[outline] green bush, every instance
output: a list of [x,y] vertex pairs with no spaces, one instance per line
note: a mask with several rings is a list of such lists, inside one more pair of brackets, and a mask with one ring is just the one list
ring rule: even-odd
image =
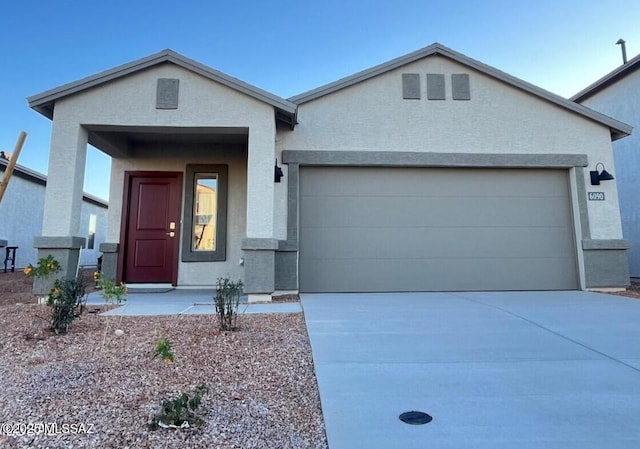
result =
[[36,266],[29,264],[24,268],[24,274],[28,277],[33,277],[37,279],[46,279],[52,275],[57,273],[61,271],[61,267],[58,261],[50,254],[46,257],[40,258]]
[[84,306],[85,286],[80,277],[76,279],[59,279],[55,281],[54,286],[49,294],[47,304],[51,311],[50,320],[51,325],[50,330],[57,334],[66,334],[70,325],[76,317],[80,315]]
[[220,330],[236,330],[237,313],[243,285],[242,281],[233,282],[226,278],[219,278],[216,284],[215,309],[219,319],[219,324]]
[[167,427],[182,428],[197,426],[205,422],[201,416],[204,410],[203,397],[208,391],[208,387],[201,383],[190,396],[188,393],[183,393],[177,398],[169,400],[163,400],[161,412],[148,424],[151,430],[156,430],[160,427],[167,428]]
[[157,341],[155,351],[155,356],[160,356],[164,360],[167,365],[172,365],[174,361],[174,355],[172,349],[172,345],[170,341],[166,338],[162,338]]
[[126,302],[126,296],[128,292],[126,285],[121,282],[119,286],[114,279],[110,279],[104,278],[101,272],[95,272],[93,276],[96,283],[96,287],[103,293],[101,293],[106,304],[116,304],[120,305],[122,302]]

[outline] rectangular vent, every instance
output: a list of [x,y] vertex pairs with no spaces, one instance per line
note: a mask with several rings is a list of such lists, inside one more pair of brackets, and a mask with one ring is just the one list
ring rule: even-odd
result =
[[452,96],[453,100],[470,100],[470,89],[469,74],[451,74],[452,90]]
[[421,99],[420,78],[420,74],[402,74],[402,81],[403,99]]
[[445,100],[445,78],[444,74],[427,74],[427,100]]
[[179,79],[165,79],[161,78],[157,80],[156,109],[177,109],[178,107]]

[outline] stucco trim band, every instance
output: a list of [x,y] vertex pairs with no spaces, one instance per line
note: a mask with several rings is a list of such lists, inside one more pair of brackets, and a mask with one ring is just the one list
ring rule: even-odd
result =
[[311,151],[285,150],[282,154],[283,162],[289,164],[329,166],[391,166],[432,167],[463,167],[486,168],[563,168],[584,167],[588,166],[588,157],[584,154],[519,154],[473,153],[376,152],[364,151]]
[[85,246],[86,238],[75,236],[36,236],[34,239],[34,248],[41,249],[79,249]]
[[625,250],[631,248],[630,242],[624,239],[586,239],[582,240],[582,250]]

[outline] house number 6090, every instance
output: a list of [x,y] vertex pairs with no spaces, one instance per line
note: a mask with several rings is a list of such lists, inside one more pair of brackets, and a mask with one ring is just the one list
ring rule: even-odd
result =
[[603,201],[605,200],[605,196],[604,192],[588,192],[588,200],[593,201]]

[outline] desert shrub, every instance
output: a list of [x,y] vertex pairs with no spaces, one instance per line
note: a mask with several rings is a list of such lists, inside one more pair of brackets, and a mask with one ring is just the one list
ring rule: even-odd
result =
[[219,324],[220,330],[236,330],[237,314],[238,308],[243,285],[242,281],[233,282],[226,278],[219,278],[216,284],[215,307],[216,313],[219,319]]
[[201,425],[204,421],[202,417],[204,406],[203,399],[208,391],[208,387],[202,383],[191,394],[183,393],[178,397],[174,399],[167,399],[162,401],[162,407],[160,413],[156,415],[148,425],[151,430],[155,430],[160,427],[167,428],[186,428]]
[[29,277],[32,277],[38,279],[45,279],[58,272],[62,269],[58,261],[50,254],[47,256],[39,259],[35,267],[29,263],[24,269],[24,274]]
[[121,303],[126,301],[127,288],[125,284],[121,282],[118,286],[114,279],[109,279],[104,277],[101,272],[94,272],[94,279],[96,282],[96,286],[100,291],[106,304],[116,304],[120,305]]
[[53,289],[50,292],[47,300],[47,304],[50,309],[50,330],[57,334],[66,334],[70,325],[76,317],[80,315],[84,306],[85,290],[85,286],[80,277],[73,279],[59,279],[55,281]]
[[154,357],[159,356],[164,360],[167,365],[172,365],[174,361],[174,355],[172,349],[172,345],[170,341],[165,338],[161,338],[156,342],[155,353]]

